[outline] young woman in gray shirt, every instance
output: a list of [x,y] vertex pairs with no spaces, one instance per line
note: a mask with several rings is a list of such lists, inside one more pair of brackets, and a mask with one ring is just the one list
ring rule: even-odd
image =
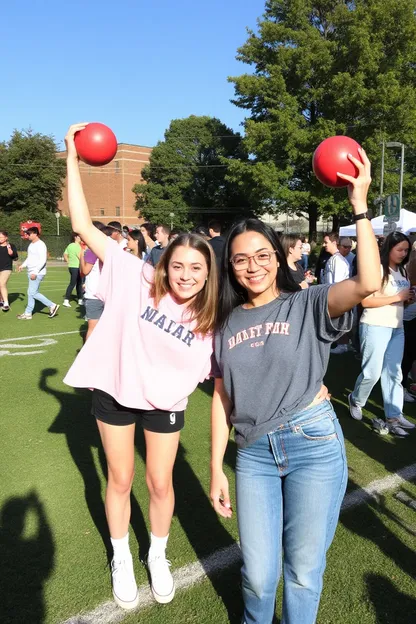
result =
[[349,156],[358,169],[358,178],[338,174],[349,182],[348,193],[357,225],[358,255],[358,273],[356,277],[330,286],[318,286],[299,291],[293,283],[284,253],[275,233],[269,226],[254,219],[241,221],[232,227],[226,242],[222,263],[218,329],[215,341],[215,352],[218,368],[212,411],[211,499],[217,512],[225,518],[232,516],[228,482],[222,466],[231,427],[235,428],[235,440],[238,446],[236,470],[236,496],[238,524],[243,558],[242,585],[245,624],[271,624],[274,615],[276,591],[284,552],[283,574],[284,584],[282,624],[312,624],[316,621],[327,550],[332,542],[347,481],[347,469],[342,431],[330,401],[315,399],[321,386],[328,362],[331,344],[351,327],[351,309],[380,286],[379,251],[367,214],[367,193],[371,181],[369,160],[362,149],[359,160]]

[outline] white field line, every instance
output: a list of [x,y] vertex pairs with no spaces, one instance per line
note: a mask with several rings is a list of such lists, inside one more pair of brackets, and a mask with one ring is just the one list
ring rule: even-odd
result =
[[[205,559],[182,567],[173,573],[177,590],[187,589],[195,584],[240,562],[240,550],[237,543],[230,546],[216,551]],[[133,611],[125,611],[120,608],[112,601],[105,602],[89,613],[76,615],[61,624],[119,624],[132,612],[138,612],[155,603],[148,585],[139,586],[139,606]],[[384,492],[397,487],[409,480],[416,478],[416,463],[399,470],[393,474],[381,479],[372,482],[364,488],[359,488],[347,494],[342,504],[341,511],[349,510],[371,499],[375,499]]]
[[52,338],[58,336],[75,334],[79,334],[84,332],[87,330],[74,330],[72,331],[55,333],[49,334],[35,335],[13,338],[0,339],[0,345],[3,343],[9,343],[13,341],[22,341],[30,339],[43,338]]

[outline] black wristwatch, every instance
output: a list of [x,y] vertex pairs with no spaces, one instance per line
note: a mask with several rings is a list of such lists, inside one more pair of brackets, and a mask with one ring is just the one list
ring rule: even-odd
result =
[[353,215],[353,222],[355,222],[362,219],[368,219],[368,212],[367,212],[356,215]]

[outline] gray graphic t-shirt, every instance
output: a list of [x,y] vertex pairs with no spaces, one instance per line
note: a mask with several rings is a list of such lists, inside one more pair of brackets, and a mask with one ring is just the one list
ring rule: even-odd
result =
[[242,447],[249,445],[262,436],[275,430],[279,425],[289,421],[292,416],[304,409],[311,403],[320,389],[328,364],[331,343],[351,329],[352,313],[348,312],[336,319],[330,319],[327,302],[329,286],[315,286],[295,293],[282,293],[273,301],[257,308],[245,309],[240,306],[232,312],[225,327],[215,338],[215,356],[218,367],[218,375],[223,377],[225,388],[234,406],[231,420],[234,427],[236,443]]

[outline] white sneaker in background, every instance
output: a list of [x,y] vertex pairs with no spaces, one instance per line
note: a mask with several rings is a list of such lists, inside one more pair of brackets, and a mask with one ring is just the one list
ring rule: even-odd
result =
[[65,307],[71,308],[71,303],[70,305],[69,300],[65,299],[62,305]]
[[349,394],[348,397],[349,408],[350,414],[355,420],[362,420],[362,408],[354,404],[352,398],[352,394]]

